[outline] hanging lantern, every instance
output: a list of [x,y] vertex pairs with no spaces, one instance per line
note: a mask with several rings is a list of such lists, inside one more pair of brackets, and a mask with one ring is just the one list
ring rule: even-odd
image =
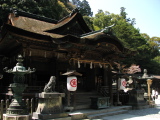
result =
[[127,83],[125,79],[123,78],[121,78],[120,81],[120,90],[124,90],[126,87],[126,83]]
[[67,87],[68,91],[76,91],[77,89],[77,77],[73,76],[68,76],[67,79]]
[[67,87],[68,91],[76,91],[77,89],[77,77],[75,76],[82,76],[82,74],[77,72],[74,70],[69,70],[71,71],[68,70],[67,72],[62,74],[63,75],[67,75]]

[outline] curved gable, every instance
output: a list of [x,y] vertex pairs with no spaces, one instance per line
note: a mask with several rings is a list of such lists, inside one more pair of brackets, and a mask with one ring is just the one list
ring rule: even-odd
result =
[[[75,35],[74,33],[79,32],[76,35],[79,36],[77,35],[81,36],[79,35],[84,34],[90,32],[91,32],[91,31],[85,22],[81,14],[77,12],[73,14],[71,14],[61,20],[56,24],[54,26],[52,29],[45,30],[45,32],[55,33],[64,34],[70,34]],[[72,31],[74,32],[71,32]]]

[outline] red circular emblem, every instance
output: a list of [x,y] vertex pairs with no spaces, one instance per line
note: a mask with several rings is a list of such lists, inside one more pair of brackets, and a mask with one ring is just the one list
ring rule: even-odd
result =
[[77,87],[77,79],[73,79],[70,81],[70,85],[73,87]]
[[122,81],[122,86],[126,87],[126,81]]

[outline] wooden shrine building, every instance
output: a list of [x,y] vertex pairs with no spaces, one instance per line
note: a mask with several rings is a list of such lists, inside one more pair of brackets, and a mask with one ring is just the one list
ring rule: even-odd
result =
[[4,23],[0,31],[0,73],[3,74],[3,79],[1,79],[0,84],[1,87],[8,86],[12,81],[13,76],[7,73],[2,72],[4,67],[13,68],[15,65],[18,54],[22,54],[24,58],[24,65],[27,69],[27,67],[35,68],[36,72],[30,75],[26,76],[26,82],[30,87],[35,88],[40,86],[44,87],[49,80],[50,76],[56,76],[56,85],[57,91],[61,91],[61,88],[64,89],[66,88],[66,76],[61,75],[69,70],[75,70],[83,75],[78,77],[78,85],[77,92],[81,92],[85,93],[93,91],[97,91],[100,87],[104,86],[108,86],[108,96],[110,97],[110,101],[112,104],[112,76],[111,69],[114,62],[119,60],[125,56],[131,54],[129,50],[124,47],[121,42],[117,39],[112,30],[112,27],[107,27],[101,30],[97,31],[91,31],[85,22],[81,14],[77,10],[73,10],[70,14],[59,21],[16,10],[13,10],[13,12],[9,14],[8,21]]

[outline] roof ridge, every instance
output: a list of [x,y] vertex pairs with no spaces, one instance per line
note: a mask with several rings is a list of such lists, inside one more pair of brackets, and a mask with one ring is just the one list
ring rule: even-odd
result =
[[116,34],[112,31],[112,27],[116,26],[115,25],[114,23],[113,25],[105,27],[105,28],[95,31],[92,31],[81,35],[80,37],[84,37],[90,35],[98,33],[103,33],[108,34],[114,36],[116,36],[113,34]]
[[68,15],[59,20],[58,23],[63,21],[65,19],[72,16],[76,13],[80,13],[79,12],[78,8],[74,8],[76,9],[73,9],[71,13]]
[[45,17],[38,15],[30,13],[23,11],[22,11],[15,9],[11,9],[12,12],[17,16],[22,16],[31,18],[36,19],[38,20],[47,22],[56,24],[58,21],[57,20],[46,17]]

